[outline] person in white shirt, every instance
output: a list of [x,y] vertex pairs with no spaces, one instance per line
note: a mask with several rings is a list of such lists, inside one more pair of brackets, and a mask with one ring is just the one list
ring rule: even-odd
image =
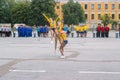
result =
[[0,26],[0,37],[2,37],[2,26]]

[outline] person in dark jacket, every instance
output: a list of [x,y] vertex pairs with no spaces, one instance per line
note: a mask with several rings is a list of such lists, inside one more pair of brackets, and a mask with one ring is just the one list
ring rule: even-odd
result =
[[119,39],[120,37],[120,26],[118,30],[119,32]]
[[104,29],[105,31],[105,37],[107,37],[108,39],[109,35],[109,27],[106,25]]
[[104,38],[105,32],[104,26],[102,24],[101,31],[101,37]]
[[97,37],[100,37],[101,31],[101,24],[98,24],[97,28],[96,29],[97,33]]

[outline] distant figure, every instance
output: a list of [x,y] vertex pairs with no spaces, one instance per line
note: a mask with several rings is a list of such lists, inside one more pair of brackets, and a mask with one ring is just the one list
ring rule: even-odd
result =
[[76,31],[77,37],[78,39],[79,35],[80,31],[79,33],[80,26],[76,26]]
[[105,29],[105,37],[107,37],[108,39],[109,35],[109,27],[106,25],[104,29]]
[[119,32],[119,39],[120,37],[120,26],[118,30]]
[[0,26],[0,37],[2,37],[2,26]]
[[69,28],[66,24],[64,27],[64,32],[65,30],[67,34],[67,38],[68,37],[70,33]]
[[84,26],[82,25],[79,29],[80,37],[83,37],[84,35]]
[[75,26],[74,25],[70,25],[70,29],[69,29],[71,33],[71,37],[74,37]]
[[40,29],[41,29],[39,25],[37,28],[37,34],[39,38],[40,36]]
[[101,37],[104,38],[105,32],[104,26],[102,24],[101,29]]
[[97,33],[97,37],[100,37],[101,25],[102,24],[98,24],[97,28],[96,29]]
[[87,33],[88,27],[87,25],[84,25],[84,37],[87,37]]

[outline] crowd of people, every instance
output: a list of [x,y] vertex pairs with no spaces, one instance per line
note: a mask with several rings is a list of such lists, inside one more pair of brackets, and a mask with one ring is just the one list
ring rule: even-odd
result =
[[[76,36],[74,34],[74,37],[83,37],[87,37],[87,34],[88,26],[84,24],[85,25],[70,26],[72,25],[69,26],[65,24],[63,27],[64,31],[66,31],[66,34],[68,38],[72,32],[72,31],[76,31]],[[31,27],[24,25],[19,25],[17,29],[18,33],[18,37],[32,37],[33,36],[32,32],[33,34],[33,27]],[[106,25],[97,24],[99,25],[96,27],[96,37],[98,38],[103,37],[101,38],[107,37],[108,39],[109,35],[110,28]],[[37,26],[35,30],[37,33],[37,35],[35,36],[42,37],[48,37],[50,32],[50,27],[47,25],[43,26]],[[0,24],[0,37],[9,37],[13,34],[10,33],[12,33],[12,29],[11,26],[3,26],[5,25],[1,26]],[[119,38],[120,36],[120,26],[118,29],[119,33]]]
[[0,37],[10,37],[11,35],[11,27],[9,26],[0,26]]
[[76,31],[77,37],[87,37],[87,34],[88,26],[84,24],[76,26]]
[[28,26],[19,25],[17,29],[18,33],[18,37],[32,37],[32,28]]
[[43,26],[38,26],[37,29],[37,33],[38,37],[48,37],[48,35],[49,29],[47,25]]
[[109,30],[110,30],[108,26],[106,24],[105,26],[100,24],[99,23],[96,29],[97,33],[96,32],[96,37],[100,38],[101,36],[102,38],[107,37],[108,39],[109,35]]

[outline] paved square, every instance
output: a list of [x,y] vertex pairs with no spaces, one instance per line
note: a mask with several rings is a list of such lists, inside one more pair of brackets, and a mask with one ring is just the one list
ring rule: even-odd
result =
[[120,80],[120,39],[114,38],[115,37],[105,38],[90,38],[92,37],[84,38],[68,38],[69,42],[69,43],[65,48],[65,52],[66,58],[64,59],[60,59],[60,54],[58,49],[56,53],[55,54],[54,47],[54,42],[52,45],[50,42],[50,38],[19,38],[15,37],[17,38],[0,38],[0,80]]

